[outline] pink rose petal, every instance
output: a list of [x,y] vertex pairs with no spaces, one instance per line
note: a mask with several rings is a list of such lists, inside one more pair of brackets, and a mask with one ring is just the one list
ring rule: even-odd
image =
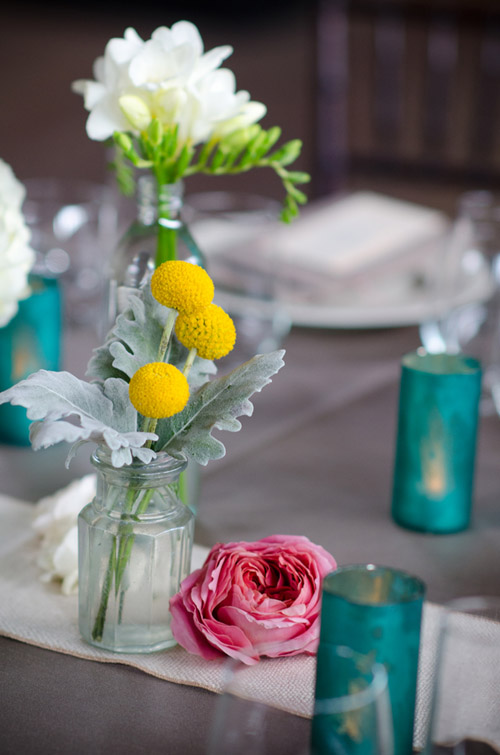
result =
[[172,628],[175,639],[188,651],[209,659],[218,658],[225,654],[249,664],[256,663],[261,656],[276,657],[316,652],[319,636],[319,619],[322,578],[337,567],[335,559],[324,549],[302,536],[274,535],[255,542],[239,542],[217,545],[212,548],[202,568],[194,572],[182,582],[180,592],[171,600]]

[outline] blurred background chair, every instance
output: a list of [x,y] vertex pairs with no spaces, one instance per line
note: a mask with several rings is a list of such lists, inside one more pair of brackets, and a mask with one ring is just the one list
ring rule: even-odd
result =
[[317,0],[317,144],[315,172],[317,194],[327,194],[343,188],[372,187],[406,198],[427,203],[431,192],[435,204],[452,211],[457,194],[467,189],[480,186],[495,190],[500,188],[500,4],[495,0]]

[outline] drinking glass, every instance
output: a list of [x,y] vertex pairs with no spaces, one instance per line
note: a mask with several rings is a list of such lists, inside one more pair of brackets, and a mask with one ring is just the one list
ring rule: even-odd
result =
[[435,687],[431,707],[431,720],[429,740],[426,751],[426,755],[465,755],[467,740],[479,741],[500,749],[500,598],[483,596],[456,599],[447,604],[440,629]]
[[457,214],[444,248],[442,256],[438,261],[435,317],[421,325],[420,336],[426,351],[430,353],[455,353],[464,352],[481,362],[484,374],[482,390],[481,413],[486,414],[496,411],[500,413],[500,209],[493,194],[487,191],[472,191],[462,195],[459,202]]
[[276,200],[253,194],[233,192],[201,192],[187,197],[184,216],[197,243],[206,256],[208,269],[216,287],[215,302],[224,308],[233,318],[238,333],[235,348],[224,361],[224,366],[230,367],[248,359],[256,353],[265,353],[280,347],[290,329],[291,321],[277,294],[278,280],[273,252],[268,240],[269,231],[279,225],[280,204]]
[[393,755],[393,729],[386,668],[382,664],[373,662],[373,657],[356,653],[347,647],[321,643],[318,650],[317,659],[315,704],[312,728],[311,755]]
[[59,279],[62,285],[65,319],[70,325],[90,326],[98,330],[101,323],[105,323],[106,264],[116,243],[117,229],[117,209],[114,192],[109,187],[91,182],[67,179],[45,178],[36,178],[25,181],[27,194],[23,209],[27,223],[32,233],[31,244],[38,254],[37,267],[43,274]]
[[262,701],[263,697],[259,694],[262,677],[262,661],[252,667],[231,659],[226,666],[223,693],[217,697],[213,721],[210,733],[207,755],[309,755],[309,722],[305,718],[288,714]]

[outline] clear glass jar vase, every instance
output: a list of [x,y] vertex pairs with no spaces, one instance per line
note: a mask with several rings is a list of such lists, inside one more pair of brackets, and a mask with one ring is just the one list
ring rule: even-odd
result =
[[101,648],[126,653],[148,653],[164,649],[176,644],[171,631],[169,600],[178,591],[181,581],[189,574],[193,538],[194,518],[190,509],[179,500],[177,487],[180,474],[186,463],[161,452],[150,464],[135,462],[130,466],[113,468],[108,450],[100,447],[91,458],[97,470],[97,492],[94,500],[81,511],[78,520],[79,544],[79,628],[84,641]]
[[181,216],[183,204],[183,182],[159,186],[154,177],[149,175],[143,175],[137,181],[137,216],[121,240],[112,258],[110,276],[108,312],[109,326],[113,324],[117,316],[125,307],[128,291],[141,285],[160,263],[170,259],[180,259],[205,267],[205,259],[197,244]]

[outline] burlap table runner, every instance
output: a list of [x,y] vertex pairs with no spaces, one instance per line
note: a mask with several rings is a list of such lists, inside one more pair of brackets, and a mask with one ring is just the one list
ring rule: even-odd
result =
[[[132,666],[156,677],[176,683],[200,687],[215,692],[223,690],[226,661],[207,661],[188,653],[179,647],[151,655],[115,654],[89,646],[80,639],[77,624],[77,596],[63,596],[58,585],[41,582],[37,560],[39,545],[38,538],[31,525],[35,510],[33,505],[0,495],[0,634],[40,647],[94,661],[120,663]],[[304,718],[312,715],[314,694],[315,658],[306,655],[280,659],[266,659],[253,668],[248,696]],[[415,746],[420,749],[425,741],[433,683],[434,664],[440,620],[443,609],[427,602],[424,609],[417,703]],[[491,705],[496,714],[479,711],[483,738],[500,747],[500,737],[489,736],[500,716],[500,707]],[[195,545],[193,568],[200,566],[208,550]],[[491,691],[492,701],[500,697],[500,685]],[[456,694],[470,694],[473,709],[473,690],[456,690]],[[498,628],[498,653],[500,658],[500,624]],[[481,683],[477,677],[470,684]],[[499,663],[499,657],[488,661]]]

